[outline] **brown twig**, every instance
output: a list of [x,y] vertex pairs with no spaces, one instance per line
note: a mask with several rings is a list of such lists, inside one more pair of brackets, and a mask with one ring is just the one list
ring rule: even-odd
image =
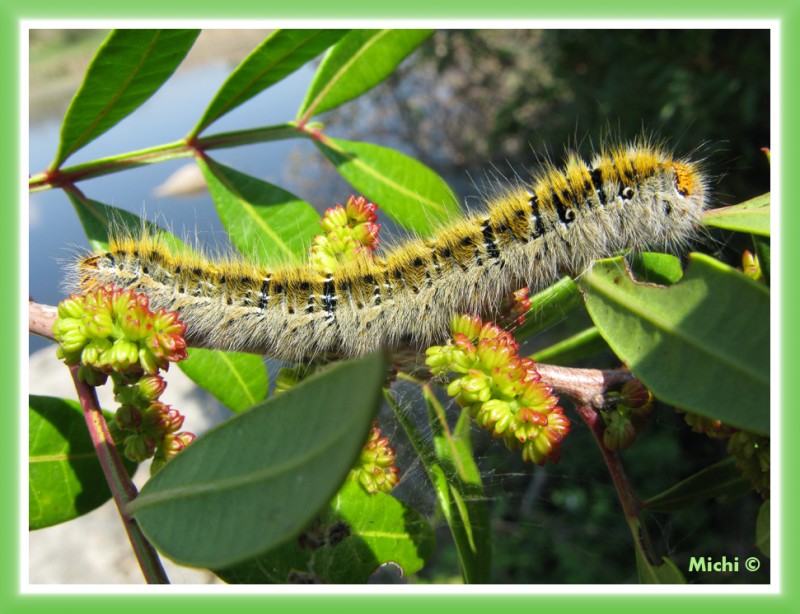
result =
[[57,308],[49,305],[40,304],[33,301],[29,301],[29,331],[33,333],[49,339],[54,340],[52,329],[57,315]]
[[567,396],[574,400],[576,404],[598,409],[603,407],[605,394],[610,390],[621,387],[625,383],[636,379],[635,375],[627,370],[603,370],[576,368],[570,368],[537,363],[536,368],[540,374],[543,382],[552,387],[556,393]]
[[109,432],[107,424],[98,403],[95,389],[80,381],[78,374],[79,365],[73,365],[70,369],[91,438],[107,482],[145,579],[149,584],[168,584],[169,580],[165,572],[155,549],[144,536],[135,519],[126,512],[126,507],[138,494],[136,487],[132,482]]
[[625,516],[627,520],[638,519],[641,508],[641,504],[634,494],[629,480],[619,457],[616,453],[608,449],[603,442],[604,423],[601,416],[593,407],[585,405],[576,405],[577,412],[589,428],[593,435],[604,459],[618,494]]

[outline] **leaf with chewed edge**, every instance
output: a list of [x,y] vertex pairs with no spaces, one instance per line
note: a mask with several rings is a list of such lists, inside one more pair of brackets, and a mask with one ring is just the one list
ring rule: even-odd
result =
[[658,398],[675,406],[759,434],[769,434],[770,402],[770,302],[769,291],[743,274],[706,255],[692,253],[690,265],[681,281],[667,287],[638,283],[631,278],[621,258],[601,260],[581,278],[580,285],[585,292],[588,311],[603,336],[616,354]]

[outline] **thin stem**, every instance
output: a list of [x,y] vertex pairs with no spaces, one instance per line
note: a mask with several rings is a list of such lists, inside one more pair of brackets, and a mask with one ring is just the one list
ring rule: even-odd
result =
[[641,504],[634,494],[629,480],[619,457],[616,453],[608,449],[603,442],[603,421],[600,415],[593,407],[585,405],[577,405],[577,411],[592,433],[597,443],[611,476],[627,520],[638,520]]
[[576,405],[577,411],[592,433],[600,450],[607,467],[622,507],[624,515],[632,534],[633,539],[637,542],[638,547],[648,562],[655,564],[658,559],[655,555],[653,546],[649,535],[639,515],[643,507],[633,490],[618,454],[608,449],[603,442],[603,421],[601,416],[593,407],[586,405]]
[[296,138],[314,138],[311,130],[288,123],[285,124],[217,134],[191,140],[187,139],[103,158],[65,168],[42,172],[31,176],[29,180],[29,193],[38,192],[73,184],[79,181],[114,173],[141,166],[175,159],[195,156],[198,152],[239,146],[248,144]]
[[128,504],[136,498],[138,491],[130,479],[117,449],[109,432],[108,427],[98,403],[95,389],[80,381],[78,374],[79,365],[73,365],[70,369],[88,429],[104,474],[135,554],[146,581],[150,584],[168,584],[169,580],[164,570],[155,548],[150,544],[141,531],[136,520],[125,511]]

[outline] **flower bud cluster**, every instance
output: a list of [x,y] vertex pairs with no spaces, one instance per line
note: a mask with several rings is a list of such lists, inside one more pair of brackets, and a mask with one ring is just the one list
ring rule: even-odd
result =
[[728,452],[734,457],[737,466],[745,478],[751,482],[754,488],[765,500],[770,498],[770,437],[759,436],[745,431],[738,431],[731,436],[728,445]]
[[380,225],[376,224],[378,205],[368,202],[365,198],[350,196],[344,206],[337,204],[334,208],[328,209],[320,223],[326,234],[315,236],[311,249],[311,263],[320,272],[331,273],[342,263],[365,257],[370,258],[378,245]]
[[501,438],[509,449],[520,449],[524,460],[542,465],[549,459],[555,461],[559,458],[561,442],[569,431],[570,423],[549,386],[542,383],[533,360],[518,356],[518,345],[511,334],[491,323],[485,323],[477,316],[459,315],[451,320],[452,339],[445,345],[428,347],[426,363],[434,375],[442,376],[452,372],[463,374],[449,382],[447,391],[461,407],[465,407],[480,426],[491,431],[494,437]]
[[399,470],[394,464],[396,456],[395,451],[390,445],[387,437],[381,437],[381,431],[373,421],[373,426],[368,440],[362,451],[355,467],[351,470],[349,479],[359,482],[368,493],[373,494],[379,491],[389,493],[397,485],[399,477]]
[[690,412],[685,412],[684,419],[694,432],[703,433],[712,438],[719,439],[728,439],[727,452],[734,457],[737,466],[743,476],[751,482],[755,490],[765,499],[770,499],[770,438],[739,430],[716,420]]
[[[381,432],[373,421],[373,428],[356,464],[350,473],[350,479],[357,481],[371,494],[381,491],[389,493],[398,482],[399,470],[394,464],[395,458],[395,451],[389,444],[388,438],[380,436]],[[274,393],[278,394],[286,391],[293,387],[318,370],[316,365],[299,365],[294,367],[280,369],[276,379]]]
[[690,426],[693,432],[704,434],[711,438],[718,439],[727,439],[737,430],[716,419],[709,418],[692,412],[684,412],[684,421]]
[[609,450],[616,451],[629,447],[644,427],[653,407],[653,397],[649,390],[638,380],[633,380],[625,383],[619,393],[611,400],[616,402],[614,408],[610,410],[604,410],[600,412],[606,426],[603,435],[604,446]]
[[140,370],[148,374],[155,374],[161,369],[166,369],[169,363],[187,358],[186,344],[183,338],[186,327],[178,318],[178,314],[161,309],[154,313],[150,310],[147,296],[129,290],[117,289],[109,285],[83,296],[72,295],[58,305],[58,317],[53,328],[54,336],[60,345],[56,354],[69,365],[82,364],[107,374],[113,371],[125,373]]
[[507,298],[502,305],[500,311],[503,315],[500,321],[503,327],[510,328],[524,324],[527,314],[531,307],[530,294],[530,287],[523,287],[513,293],[511,297]]
[[114,421],[124,438],[124,454],[138,463],[153,456],[152,474],[194,439],[194,434],[180,431],[184,418],[181,413],[158,401],[167,384],[158,372],[168,369],[169,363],[187,358],[184,336],[186,327],[178,318],[178,314],[161,309],[156,312],[151,311],[146,295],[108,285],[83,296],[72,295],[58,305],[58,317],[53,327],[54,335],[59,344],[57,355],[69,365],[80,364],[78,375],[83,382],[93,386],[104,384],[110,375],[114,384],[115,399],[120,405]]

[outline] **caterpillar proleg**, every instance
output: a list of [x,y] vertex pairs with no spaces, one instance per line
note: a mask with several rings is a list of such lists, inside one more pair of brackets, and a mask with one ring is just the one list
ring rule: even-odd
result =
[[490,317],[496,313],[504,296],[524,285],[537,292],[566,274],[577,276],[596,260],[624,250],[667,250],[685,245],[695,236],[707,198],[707,182],[697,163],[675,157],[648,142],[603,149],[589,164],[570,155],[562,169],[547,164],[527,185],[519,185],[489,199],[484,212],[472,214],[443,227],[430,238],[413,238],[372,261],[351,262],[332,274],[322,274],[309,265],[265,268],[234,259],[213,261],[201,256],[174,255],[154,236],[114,236],[107,251],[78,258],[74,273],[81,292],[111,283],[147,294],[153,307],[177,310],[187,326],[186,340],[193,345],[216,349],[245,351],[293,361],[307,360],[320,355],[355,356],[380,348],[423,348],[446,337],[451,314],[466,312]]

